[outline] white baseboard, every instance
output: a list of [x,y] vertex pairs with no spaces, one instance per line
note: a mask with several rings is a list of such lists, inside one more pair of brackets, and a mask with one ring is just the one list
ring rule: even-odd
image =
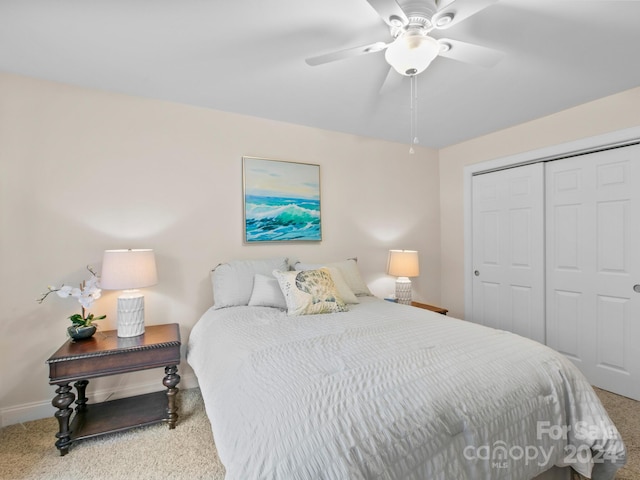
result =
[[[53,417],[55,409],[51,404],[51,399],[48,400],[7,407],[0,410],[0,427],[36,420],[49,417]],[[139,395],[158,391],[158,381],[122,388],[115,392],[111,389],[107,389],[93,392],[91,396],[91,402],[100,402]],[[198,387],[198,381],[194,374],[189,373],[184,375],[181,374],[181,380],[178,387],[182,389],[186,389]]]
[[35,402],[4,408],[0,411],[0,426],[3,427],[14,424],[45,418],[51,416],[55,413],[55,409],[51,404],[51,400],[47,401]]

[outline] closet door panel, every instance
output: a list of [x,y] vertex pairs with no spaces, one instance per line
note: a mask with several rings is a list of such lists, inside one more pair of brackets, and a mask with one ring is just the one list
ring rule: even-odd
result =
[[554,264],[554,268],[559,271],[568,272],[579,272],[581,268],[581,259],[579,246],[580,240],[582,219],[581,218],[582,214],[581,205],[573,203],[567,204],[554,205],[554,235],[552,240],[554,244],[555,250],[553,258]]
[[625,200],[623,201],[617,201],[599,202],[597,206],[596,219],[597,231],[596,236],[597,240],[597,264],[598,272],[603,273],[610,273],[629,274],[628,269],[628,235],[627,226],[629,222],[628,213],[629,202]]
[[492,327],[511,331],[544,343],[544,288],[543,167],[540,163],[475,176],[472,180],[473,210],[473,304],[471,320]]
[[511,302],[511,311],[509,316],[510,322],[504,326],[505,329],[526,337],[531,338],[536,333],[532,327],[535,323],[536,319],[532,318],[533,306],[532,304],[534,300],[532,288],[518,285],[511,285],[509,295]]
[[594,385],[640,400],[640,350],[637,345],[640,338],[640,293],[634,292],[634,285],[640,282],[640,147],[636,145],[550,162],[546,166],[546,199],[547,255],[546,289],[548,299],[567,297],[567,292],[574,292],[578,302],[547,301],[547,341],[550,346],[564,353],[577,364]]
[[548,297],[547,301],[551,306],[551,310],[554,315],[551,319],[562,319],[552,324],[553,328],[547,325],[548,344],[577,363],[582,362],[581,353],[582,349],[579,347],[583,344],[584,340],[578,333],[582,331],[580,322],[583,317],[582,305],[582,294],[579,292],[555,289],[552,296]]
[[602,367],[616,370],[622,373],[628,373],[628,369],[625,365],[626,361],[625,356],[625,349],[620,347],[625,345],[625,331],[628,331],[629,313],[629,299],[625,298],[612,297],[603,295],[597,295],[597,310],[596,310],[598,330],[597,335],[597,345],[596,350],[597,354],[596,363]]

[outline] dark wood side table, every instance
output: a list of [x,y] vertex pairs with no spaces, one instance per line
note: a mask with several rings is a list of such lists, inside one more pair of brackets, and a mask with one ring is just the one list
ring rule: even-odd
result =
[[447,315],[448,311],[448,309],[443,308],[423,303],[412,301],[411,306],[429,310],[443,315]]
[[[116,330],[99,331],[90,339],[65,342],[46,362],[49,366],[50,385],[57,385],[56,394],[51,404],[58,409],[55,415],[60,425],[55,444],[61,455],[66,455],[72,443],[78,440],[160,422],[168,422],[170,430],[175,428],[178,416],[176,402],[180,377],[177,373],[177,366],[180,362],[180,339],[179,324],[146,326],[145,333],[136,337],[118,338]],[[162,382],[167,390],[94,404],[87,404],[86,390],[88,379],[149,369],[164,367],[165,375]],[[72,412],[71,403],[76,402],[75,414],[71,420]],[[71,381],[77,391],[77,400],[72,390]]]

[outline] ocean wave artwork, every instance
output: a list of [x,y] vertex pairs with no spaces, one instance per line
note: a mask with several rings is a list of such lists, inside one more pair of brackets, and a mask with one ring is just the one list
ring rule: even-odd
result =
[[275,197],[247,196],[245,200],[246,216],[246,233],[247,241],[301,240],[321,240],[320,223],[320,201]]
[[244,157],[243,162],[244,172],[245,242],[301,241],[318,241],[322,240],[321,229],[321,213],[319,177],[319,166],[317,165]]

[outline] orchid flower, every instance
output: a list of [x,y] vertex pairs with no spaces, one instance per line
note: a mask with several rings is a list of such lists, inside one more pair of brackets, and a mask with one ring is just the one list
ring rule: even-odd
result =
[[63,284],[59,287],[52,286],[48,286],[48,291],[43,294],[37,301],[41,303],[46,299],[48,295],[55,292],[59,297],[64,298],[72,297],[77,298],[81,306],[82,315],[76,314],[69,317],[74,324],[90,325],[93,320],[97,320],[105,318],[107,316],[96,317],[92,314],[86,314],[85,310],[90,308],[93,304],[101,295],[101,290],[98,276],[90,266],[86,266],[91,274],[89,279],[81,283],[79,288]]

